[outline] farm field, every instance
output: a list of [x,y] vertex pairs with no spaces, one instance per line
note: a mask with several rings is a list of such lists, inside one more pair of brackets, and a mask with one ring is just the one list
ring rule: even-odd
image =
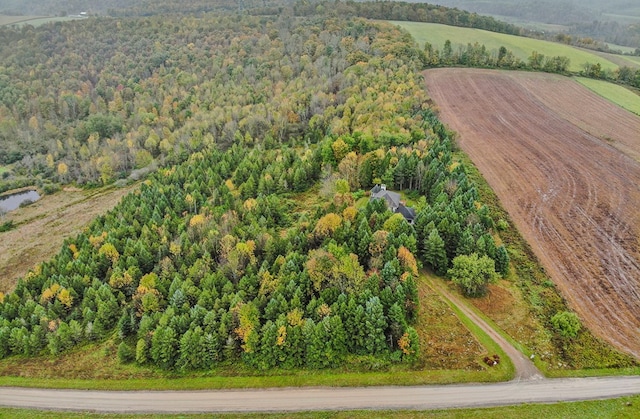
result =
[[603,81],[579,77],[575,79],[581,84],[599,95],[632,112],[640,116],[640,96],[632,91],[622,86]]
[[456,27],[445,25],[428,23],[392,21],[392,23],[408,31],[421,46],[428,41],[437,49],[442,49],[446,40],[450,40],[454,50],[461,46],[465,46],[471,41],[483,44],[490,50],[498,50],[502,45],[513,52],[516,57],[526,60],[534,50],[546,56],[567,56],[570,60],[569,71],[580,71],[586,63],[600,63],[603,69],[614,70],[619,66],[609,60],[587,51],[574,48],[567,45],[529,38],[503,34],[476,29]]
[[640,200],[640,190],[636,187],[640,181],[640,119],[590,91],[571,79],[537,73],[519,73],[466,69],[436,69],[425,72],[426,85],[430,95],[441,110],[441,119],[459,134],[458,144],[470,157],[493,189],[544,267],[570,305],[594,333],[619,348],[640,358],[640,248],[640,215],[637,210]]
[[0,14],[0,26],[9,25],[21,22],[27,21],[32,19],[41,18],[41,16],[14,16],[4,15]]
[[51,22],[61,22],[73,20],[77,20],[79,18],[69,17],[39,16],[16,16],[0,15],[0,26],[17,24],[20,25],[25,24],[29,24],[35,27],[41,25]]
[[614,54],[610,53],[591,50],[584,48],[576,48],[578,50],[593,54],[604,59],[609,61],[621,67],[625,66],[632,68],[636,68],[640,67],[640,57],[625,55]]

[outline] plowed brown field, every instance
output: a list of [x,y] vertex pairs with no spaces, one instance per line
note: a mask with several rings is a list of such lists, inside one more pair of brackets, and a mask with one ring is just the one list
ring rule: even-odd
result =
[[570,305],[593,332],[619,348],[640,358],[640,118],[597,96],[568,78],[537,73],[523,73],[468,69],[438,69],[425,72],[426,85],[430,95],[439,107],[441,119],[459,134],[458,144],[470,157],[498,196],[506,210]]

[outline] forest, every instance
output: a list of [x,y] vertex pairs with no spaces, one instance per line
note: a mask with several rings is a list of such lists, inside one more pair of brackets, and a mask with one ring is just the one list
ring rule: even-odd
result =
[[[263,7],[246,12],[242,21],[231,20],[224,11],[204,19],[186,16],[182,19],[153,16],[140,21],[136,18],[93,18],[64,24],[60,22],[40,27],[0,28],[0,52],[3,58],[0,74],[0,164],[13,166],[2,173],[0,192],[35,184],[46,192],[55,191],[59,184],[73,183],[92,186],[135,180],[159,166],[177,163],[212,142],[229,145],[239,136],[249,142],[280,143],[287,136],[321,137],[326,129],[319,120],[319,115],[345,98],[335,96],[345,68],[367,58],[370,52],[346,39],[341,43],[333,32],[330,40],[318,38],[318,34],[299,29],[283,32],[278,23],[258,14],[271,12]],[[327,18],[335,15],[374,18],[389,16],[419,18],[423,20],[498,30],[493,19],[429,5],[384,2],[380,3],[341,3],[331,10],[323,3],[297,3],[284,14],[292,18]],[[565,73],[568,63],[566,58],[533,55],[526,63],[516,59],[502,47],[496,54],[477,44],[469,44],[466,50],[454,51],[447,44],[439,51],[436,46],[426,45],[423,50],[415,48],[406,34],[396,45],[399,54],[411,60],[422,60],[422,67],[457,65],[537,70]],[[640,86],[640,71],[624,67],[614,75],[595,68],[585,68],[584,76],[612,80],[635,86]],[[327,79],[335,85],[328,91],[316,91]],[[374,134],[380,127],[370,126]],[[210,112],[203,118],[204,109]]]
[[[0,357],[56,355],[81,346],[113,339],[121,362],[183,373],[241,364],[253,370],[331,368],[358,361],[420,367],[420,340],[415,326],[418,304],[417,280],[422,267],[453,281],[466,296],[484,296],[488,284],[508,275],[511,261],[498,233],[509,226],[503,219],[496,223],[456,154],[454,135],[436,118],[419,72],[428,67],[458,65],[566,72],[567,59],[534,55],[524,63],[504,48],[492,54],[476,43],[456,51],[416,45],[409,34],[392,25],[367,19],[418,16],[426,21],[489,28],[496,20],[437,6],[388,3],[296,2],[290,8],[274,2],[185,1],[185,13],[170,13],[173,2],[107,1],[101,10],[127,3],[126,7],[81,20],[40,26],[0,27],[0,165],[4,166],[0,192],[34,184],[51,193],[66,183],[86,188],[139,181],[139,189],[66,243],[55,257],[38,265],[0,299]],[[368,191],[380,183],[400,192],[417,213],[413,224],[389,210],[384,200],[370,200]],[[640,80],[639,72],[630,72],[630,81]],[[512,31],[509,25],[494,30]]]
[[[348,357],[375,357],[392,362],[416,363],[419,350],[417,332],[412,326],[416,314],[418,269],[424,265],[441,274],[472,267],[481,273],[473,284],[459,284],[468,295],[482,295],[488,283],[509,270],[509,254],[495,239],[495,226],[462,164],[454,159],[451,135],[430,111],[418,72],[423,66],[420,49],[407,43],[406,34],[390,25],[353,18],[231,15],[192,17],[101,18],[37,28],[3,29],[2,36],[16,46],[3,65],[3,138],[21,138],[19,146],[2,154],[9,162],[20,148],[40,150],[39,154],[22,156],[20,166],[64,182],[107,183],[155,160],[160,168],[111,212],[97,219],[78,236],[68,240],[57,256],[35,267],[9,294],[0,296],[0,356],[57,354],[74,347],[107,338],[117,338],[119,360],[171,370],[201,370],[239,361],[255,369],[337,367]],[[417,214],[415,225],[390,212],[383,200],[367,200],[364,192],[380,182],[413,193]],[[43,134],[49,141],[37,144]]]

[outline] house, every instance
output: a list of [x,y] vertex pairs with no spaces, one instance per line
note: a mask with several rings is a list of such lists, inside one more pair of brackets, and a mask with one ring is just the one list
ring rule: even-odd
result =
[[394,213],[400,213],[409,224],[413,224],[416,214],[413,208],[405,206],[401,201],[401,197],[399,193],[387,190],[385,184],[380,184],[371,189],[370,200],[381,199],[385,200],[388,208]]

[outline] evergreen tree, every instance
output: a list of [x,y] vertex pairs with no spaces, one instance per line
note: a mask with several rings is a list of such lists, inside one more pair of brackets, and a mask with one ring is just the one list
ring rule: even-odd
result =
[[440,236],[437,229],[433,229],[427,238],[424,244],[424,258],[426,263],[431,266],[435,273],[439,275],[444,275],[448,267],[448,260],[444,241]]
[[383,306],[378,297],[372,297],[366,302],[365,313],[365,321],[364,325],[365,335],[365,346],[367,353],[375,355],[385,352],[387,349],[385,334],[387,323],[384,314]]

